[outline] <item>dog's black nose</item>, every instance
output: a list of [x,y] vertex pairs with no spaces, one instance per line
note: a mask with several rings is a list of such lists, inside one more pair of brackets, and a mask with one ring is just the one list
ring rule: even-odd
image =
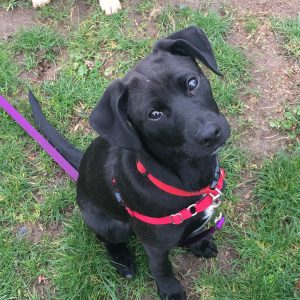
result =
[[197,142],[201,145],[208,146],[210,146],[216,143],[219,139],[222,131],[220,126],[218,124],[214,123],[209,123],[203,128],[196,133],[195,138]]

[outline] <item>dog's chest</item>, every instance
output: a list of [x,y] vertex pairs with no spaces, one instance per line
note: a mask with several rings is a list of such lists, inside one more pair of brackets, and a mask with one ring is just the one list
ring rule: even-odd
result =
[[205,219],[210,218],[211,218],[214,212],[214,208],[213,205],[211,205],[204,211],[205,217]]

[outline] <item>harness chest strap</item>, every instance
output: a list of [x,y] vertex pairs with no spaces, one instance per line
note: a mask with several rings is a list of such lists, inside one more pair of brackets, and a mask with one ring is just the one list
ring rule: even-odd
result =
[[125,206],[125,208],[129,215],[138,219],[144,222],[151,224],[160,225],[173,224],[177,225],[194,216],[206,210],[209,206],[213,205],[215,207],[219,206],[221,202],[219,198],[222,194],[221,191],[224,183],[224,179],[225,175],[224,170],[220,167],[220,172],[218,180],[216,185],[214,189],[209,186],[202,189],[198,191],[192,192],[182,190],[168,185],[160,181],[156,178],[150,174],[148,174],[146,170],[142,164],[138,161],[137,166],[140,173],[147,175],[148,179],[155,185],[166,192],[174,195],[187,197],[199,195],[205,196],[200,200],[186,208],[174,214],[163,217],[151,217],[144,215]]
[[212,190],[209,186],[205,188],[201,189],[197,191],[186,191],[169,185],[161,181],[148,172],[141,162],[137,160],[137,169],[140,173],[144,175],[156,186],[160,189],[170,194],[178,196],[187,197],[195,196],[199,196],[211,191]]

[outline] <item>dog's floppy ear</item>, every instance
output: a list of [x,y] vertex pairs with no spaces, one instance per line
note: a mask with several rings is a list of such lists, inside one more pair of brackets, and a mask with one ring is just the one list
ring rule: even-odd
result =
[[168,51],[174,54],[186,56],[190,56],[194,58],[198,58],[202,63],[215,73],[221,76],[223,75],[218,68],[216,60],[214,56],[213,51],[209,42],[203,30],[195,26],[192,26],[177,32],[171,35],[164,39],[159,40],[154,47],[154,51],[159,49],[163,50]]
[[143,148],[137,134],[129,123],[126,111],[126,107],[128,92],[126,85],[120,80],[115,80],[105,91],[103,95],[89,117],[89,122],[92,128],[98,132],[101,136],[109,142],[119,147],[139,151]]

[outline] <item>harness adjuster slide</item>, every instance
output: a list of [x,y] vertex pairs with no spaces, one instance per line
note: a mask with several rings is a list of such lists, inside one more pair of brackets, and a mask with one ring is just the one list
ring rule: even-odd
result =
[[197,215],[198,213],[196,209],[196,204],[193,204],[188,207],[187,208],[187,209],[191,214],[193,216]]
[[[178,213],[170,215],[170,217],[172,224],[177,225],[181,224],[184,221],[182,216],[181,213]],[[178,216],[179,217],[179,221],[177,218],[178,221],[177,222],[175,218]]]

